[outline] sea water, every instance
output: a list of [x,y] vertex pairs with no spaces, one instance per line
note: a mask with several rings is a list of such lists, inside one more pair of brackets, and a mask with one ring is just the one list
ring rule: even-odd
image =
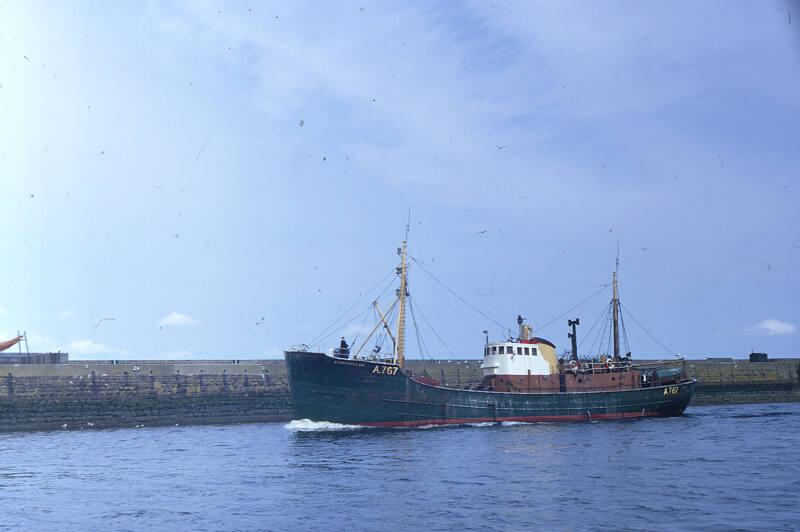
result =
[[106,430],[87,429],[0,435],[0,529],[46,530],[528,530],[532,529],[585,530],[627,529],[634,530],[794,530],[800,527],[800,404],[691,407],[684,417],[591,423],[485,424],[408,429],[363,428],[305,421],[222,426],[158,427]]

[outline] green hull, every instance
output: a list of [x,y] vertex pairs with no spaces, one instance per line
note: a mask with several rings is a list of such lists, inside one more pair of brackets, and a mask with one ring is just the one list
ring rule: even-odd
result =
[[285,356],[296,418],[366,426],[410,426],[507,421],[586,421],[658,416],[677,416],[682,414],[688,405],[694,392],[695,380],[688,380],[672,385],[612,391],[553,393],[514,393],[456,389],[424,384],[409,378],[398,366],[374,361],[339,359],[320,353],[301,351],[286,351]]

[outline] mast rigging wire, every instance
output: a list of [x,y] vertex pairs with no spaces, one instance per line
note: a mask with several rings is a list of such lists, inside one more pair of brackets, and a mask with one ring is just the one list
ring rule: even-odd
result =
[[364,328],[364,326],[369,315],[369,309],[366,309],[363,313],[364,317],[361,324],[358,329],[355,338],[352,340],[351,345],[355,346],[358,342],[358,340]]
[[629,310],[620,303],[620,305],[636,324],[656,343],[661,347],[674,356],[679,357],[679,355],[667,347],[653,336],[646,328],[639,323]]
[[557,317],[551,320],[544,325],[537,328],[537,330],[541,330],[552,324],[583,305],[601,293],[610,285],[604,283],[599,290],[587,298],[568,310]]
[[598,347],[598,351],[602,347],[605,337],[606,330],[608,329],[611,314],[612,306],[611,301],[605,308],[602,316],[603,320],[603,324],[602,328],[599,328],[592,342],[589,350],[590,356],[595,356],[595,345],[599,346]]
[[[470,308],[485,318],[491,321],[503,329],[508,327],[484,313],[448,287],[431,273],[422,263],[413,256],[409,255],[413,262],[418,265],[421,269],[437,283]],[[422,316],[421,310],[420,312]]]
[[[417,307],[421,316],[425,322],[431,329],[447,351],[451,356],[451,357],[456,358],[455,356],[441,337],[438,333],[433,327],[427,319],[417,304]],[[411,296],[408,297],[411,299]]]
[[[344,317],[358,305],[372,292],[388,279],[395,274],[394,270],[385,276],[366,292],[350,307],[346,310],[333,322],[329,325],[310,342],[306,345],[313,345],[322,340],[326,339],[331,335],[323,336],[331,329]],[[378,297],[379,299],[386,289],[385,287],[383,291]]]
[[422,357],[424,370],[427,371],[427,357],[428,359],[427,347],[424,343],[422,339],[420,334],[420,330],[417,323],[414,310],[414,306],[410,297],[409,299],[409,307],[411,315],[420,354]]
[[607,310],[607,306],[602,313],[598,317],[593,324],[587,333],[583,336],[578,344],[579,350],[584,344],[587,338],[590,338],[592,333],[597,325],[605,315]]
[[[628,342],[627,331],[624,320],[624,314],[620,311],[620,323],[623,335],[623,340],[625,347],[625,353],[631,353],[630,347]],[[621,307],[621,302],[620,305]]]

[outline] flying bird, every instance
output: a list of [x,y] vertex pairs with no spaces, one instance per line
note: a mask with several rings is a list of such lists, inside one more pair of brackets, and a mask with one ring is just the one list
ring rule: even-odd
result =
[[496,145],[496,146],[498,150],[502,150],[508,146],[506,145]]
[[105,317],[101,319],[97,322],[97,323],[93,328],[93,329],[97,329],[104,321],[113,321],[116,319],[112,317]]

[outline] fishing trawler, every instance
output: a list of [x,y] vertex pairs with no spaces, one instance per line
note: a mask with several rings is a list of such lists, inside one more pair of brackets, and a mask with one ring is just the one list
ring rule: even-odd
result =
[[[395,273],[399,282],[395,298],[384,312],[375,300],[372,305],[379,319],[364,341],[350,348],[343,339],[340,347],[327,352],[313,352],[305,344],[284,352],[296,418],[364,426],[405,427],[483,422],[587,421],[682,415],[694,393],[695,380],[688,378],[684,364],[634,364],[629,353],[620,354],[620,308],[616,270],[613,275],[610,317],[613,339],[613,352],[590,359],[578,358],[575,327],[580,320],[571,320],[572,356],[558,358],[555,345],[546,339],[533,336],[531,326],[518,316],[519,335],[497,342],[485,342],[482,366],[483,380],[471,388],[446,386],[425,375],[415,375],[405,367],[406,304],[409,297],[407,238],[398,249],[400,264]],[[392,349],[390,356],[381,357],[379,344],[365,355],[361,354],[378,330],[390,341]],[[389,317],[396,313],[396,325],[391,327]]]

